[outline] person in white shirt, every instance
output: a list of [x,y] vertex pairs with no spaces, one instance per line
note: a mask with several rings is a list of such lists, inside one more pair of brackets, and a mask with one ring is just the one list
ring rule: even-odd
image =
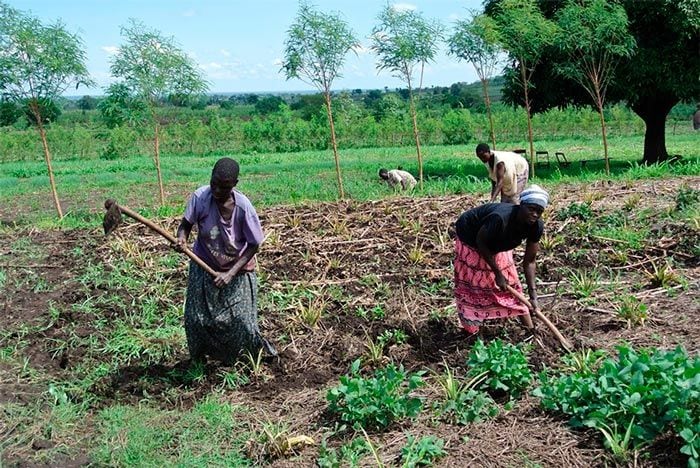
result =
[[491,151],[487,144],[482,143],[476,146],[476,155],[486,166],[492,186],[490,202],[495,202],[500,194],[500,202],[518,204],[520,200],[520,195],[524,188],[528,180],[529,174],[529,168],[527,160],[518,154],[513,152],[501,151]]
[[387,170],[383,168],[379,170],[379,177],[387,182],[388,185],[395,190],[399,187],[403,190],[412,190],[416,184],[416,180],[410,173],[400,169]]

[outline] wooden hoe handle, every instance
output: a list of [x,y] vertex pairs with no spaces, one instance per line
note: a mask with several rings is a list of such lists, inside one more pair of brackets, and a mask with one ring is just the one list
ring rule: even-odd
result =
[[[177,239],[171,234],[160,226],[130,209],[121,205],[118,205],[119,210],[123,213],[141,223],[145,225],[165,238],[173,244],[177,244]],[[213,277],[217,277],[217,273],[199,257],[186,246],[182,246],[182,250],[185,254]]]
[[509,285],[506,285],[508,291],[512,294],[525,305],[532,310],[533,310],[538,319],[542,321],[556,337],[564,349],[569,352],[573,350],[573,347],[569,341],[564,337],[553,323],[538,309],[534,309],[528,298],[518,291],[513,288]]

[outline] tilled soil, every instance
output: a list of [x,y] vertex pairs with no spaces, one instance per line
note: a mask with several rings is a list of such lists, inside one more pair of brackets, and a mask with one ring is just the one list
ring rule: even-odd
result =
[[[282,419],[290,425],[290,433],[311,435],[317,442],[334,422],[326,412],[325,393],[366,350],[367,337],[376,339],[385,330],[400,329],[408,336],[407,342],[386,348],[383,361],[402,363],[409,371],[439,370],[443,362],[461,371],[473,340],[457,326],[451,289],[453,248],[451,225],[461,212],[480,202],[473,195],[429,198],[398,197],[371,202],[348,201],[266,209],[260,213],[267,238],[259,255],[261,329],[280,351],[280,359],[267,359],[262,376],[224,395],[227,400],[250,407],[259,418]],[[564,186],[554,192],[545,220],[548,239],[538,256],[540,308],[576,346],[611,350],[622,341],[636,346],[670,348],[680,344],[693,354],[700,348],[699,302],[700,259],[692,253],[700,242],[700,229],[665,216],[681,184],[700,187],[700,177]],[[86,290],[75,281],[91,263],[109,267],[125,244],[104,239],[96,229],[63,231],[22,230],[1,234],[0,262],[7,277],[0,298],[0,329],[6,330],[0,348],[21,339],[29,364],[57,381],[71,378],[85,351],[83,338],[105,333],[95,328],[94,317],[70,313],[70,305],[108,295],[126,295],[117,284]],[[408,434],[433,434],[445,440],[448,456],[438,461],[440,466],[601,466],[610,463],[596,432],[571,431],[564,421],[541,411],[535,398],[527,396],[493,420],[465,427],[436,422],[427,410],[415,421],[370,436],[385,464],[395,464]],[[222,384],[216,363],[208,363],[206,379],[195,384],[176,380],[188,367],[184,343],[178,356],[152,366],[131,363],[93,385],[94,408],[138,402],[146,395],[163,408],[186,408]],[[583,222],[574,218],[559,220],[555,214],[575,203],[587,202],[596,216],[622,211],[632,216],[651,211],[658,214],[640,248],[586,231]],[[20,381],[12,369],[0,363],[0,403],[31,404],[45,389]],[[630,327],[616,316],[614,300],[624,289],[648,304],[650,317],[644,326]],[[117,232],[118,238],[136,243],[151,256],[159,256],[169,248],[164,241],[141,225],[126,222]],[[538,324],[540,343],[533,343],[529,362],[535,370],[556,365],[562,352],[543,324]],[[672,466],[682,463],[678,441],[668,436],[652,446],[638,463],[650,466]],[[587,300],[575,297],[569,271],[604,270],[597,291]],[[501,338],[516,343],[530,338],[517,322],[495,321],[482,328],[481,339]],[[652,284],[648,274],[653,267],[669,263],[683,281],[666,289]],[[318,450],[309,446],[296,454],[267,461],[274,466],[314,466]],[[14,447],[4,453],[9,464],[33,465],[32,451],[43,450],[40,442],[30,448]],[[323,316],[315,328],[304,324],[297,315],[302,307],[322,307]],[[186,283],[186,262],[168,273],[183,295]],[[68,310],[56,320],[49,318],[52,305]],[[77,342],[57,352],[50,344],[55,341]],[[428,399],[438,398],[430,385],[420,391]],[[8,248],[23,238],[21,255]],[[173,233],[178,219],[161,220]],[[97,308],[105,321],[117,312]],[[77,465],[88,462],[84,452],[73,459]],[[13,429],[0,426],[0,441]],[[262,451],[252,448],[250,454],[263,460]],[[64,465],[67,460],[55,460],[48,465]],[[376,321],[366,318],[373,313],[382,315]],[[341,444],[337,437],[330,444]]]

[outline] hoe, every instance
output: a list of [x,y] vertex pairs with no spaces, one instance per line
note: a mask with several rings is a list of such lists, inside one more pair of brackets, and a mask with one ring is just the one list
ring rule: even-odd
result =
[[[563,348],[567,351],[571,352],[573,348],[572,344],[566,339],[552,322],[541,312],[537,309],[535,309],[535,316],[544,323],[547,327],[556,337]],[[520,301],[529,308],[532,308],[529,300],[521,293],[510,286],[507,286],[508,291],[516,297]]]
[[[125,206],[120,206],[114,199],[107,199],[104,204],[106,211],[103,221],[103,226],[106,237],[120,225],[122,218],[122,213],[141,223],[162,236],[172,244],[176,244],[177,240],[174,236],[158,225],[138,214]],[[184,253],[206,271],[214,277],[218,274],[187,247],[183,245],[182,252]]]

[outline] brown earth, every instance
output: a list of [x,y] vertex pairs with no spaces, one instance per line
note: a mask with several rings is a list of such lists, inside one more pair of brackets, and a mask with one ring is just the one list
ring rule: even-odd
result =
[[[462,211],[478,204],[473,195],[429,198],[400,197],[371,202],[351,201],[267,209],[260,213],[267,237],[259,257],[261,312],[261,329],[278,347],[281,358],[265,362],[265,376],[225,394],[230,401],[250,407],[259,418],[284,419],[294,434],[306,434],[318,441],[335,422],[325,412],[325,393],[365,350],[366,339],[391,329],[404,330],[408,343],[386,349],[384,360],[402,363],[408,370],[439,370],[443,361],[462,371],[472,341],[457,327],[451,288],[453,247],[449,227]],[[660,215],[672,207],[680,185],[700,186],[700,177],[564,186],[552,194],[552,208],[547,210],[546,229],[552,245],[538,254],[541,310],[579,347],[613,349],[620,341],[639,347],[672,348],[679,343],[695,355],[700,349],[699,303],[700,260],[692,252],[700,243],[700,229]],[[30,366],[43,372],[48,380],[69,380],[87,350],[78,338],[103,335],[95,328],[94,317],[70,313],[71,305],[109,295],[129,296],[116,285],[85,290],[77,281],[91,262],[106,266],[121,252],[113,241],[105,242],[99,230],[43,231],[31,230],[4,231],[0,236],[0,265],[8,277],[0,298],[0,348],[22,340]],[[601,466],[611,463],[596,433],[569,430],[565,421],[541,411],[535,398],[527,396],[494,420],[464,427],[435,422],[426,410],[416,422],[369,436],[386,464],[396,463],[407,434],[433,434],[445,440],[448,456],[439,461],[439,466]],[[94,409],[114,404],[137,403],[146,395],[161,406],[186,408],[222,384],[216,364],[208,364],[206,380],[194,384],[177,379],[189,365],[184,345],[176,357],[154,365],[129,364],[93,386]],[[633,217],[648,211],[659,214],[641,248],[631,249],[621,242],[583,232],[579,220],[558,221],[554,215],[574,202],[589,201],[596,216],[623,210]],[[31,405],[46,388],[30,384],[16,376],[16,369],[0,364],[0,403]],[[631,292],[649,306],[650,318],[644,326],[629,327],[615,315],[614,299],[623,291]],[[592,301],[576,299],[567,271],[595,268],[607,268]],[[675,466],[682,462],[677,439],[667,436],[650,448],[639,464],[645,466]],[[138,224],[120,226],[118,237],[139,244],[149,255],[158,256],[169,249],[164,241]],[[537,325],[542,345],[534,344],[529,360],[534,369],[557,364],[561,352],[543,324]],[[10,465],[35,466],[34,454],[52,443],[39,440],[6,450],[3,462]],[[516,343],[530,335],[515,322],[496,322],[482,328],[482,339],[498,337]],[[651,285],[646,272],[669,261],[683,282],[668,289]],[[270,461],[273,466],[314,466],[318,448],[307,447],[297,454]],[[293,318],[302,305],[324,307],[324,317],[314,329]],[[169,274],[184,293],[186,274],[184,261]],[[76,465],[87,463],[87,439],[74,446]],[[357,315],[379,305],[385,313],[384,319],[371,321]],[[14,429],[0,424],[0,446]],[[65,310],[56,321],[50,318],[51,305]],[[80,343],[56,352],[52,342]],[[437,397],[430,385],[420,391],[428,399]],[[174,232],[177,219],[160,220]],[[66,458],[38,464],[65,466]],[[107,321],[117,312],[98,309]],[[289,304],[273,298],[296,297]],[[343,442],[331,438],[331,446]]]

